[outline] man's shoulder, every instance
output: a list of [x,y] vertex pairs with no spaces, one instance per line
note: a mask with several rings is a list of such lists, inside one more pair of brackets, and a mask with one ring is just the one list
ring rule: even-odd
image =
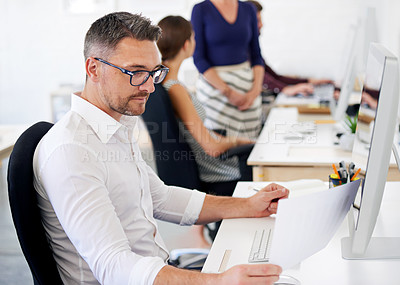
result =
[[79,144],[84,143],[87,139],[88,125],[84,119],[73,111],[70,111],[56,123],[43,138],[41,143],[54,148],[60,145],[71,144]]

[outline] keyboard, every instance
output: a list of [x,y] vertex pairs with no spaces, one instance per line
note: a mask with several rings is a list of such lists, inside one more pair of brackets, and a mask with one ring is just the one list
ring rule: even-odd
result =
[[272,232],[273,232],[272,228],[266,228],[268,229],[264,229],[256,230],[253,241],[248,261],[250,262],[248,263],[264,262],[268,262],[269,260],[269,256],[270,246],[272,239]]

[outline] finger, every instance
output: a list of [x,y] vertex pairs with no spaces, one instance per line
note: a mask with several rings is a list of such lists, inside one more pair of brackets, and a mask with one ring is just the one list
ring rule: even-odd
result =
[[273,191],[267,192],[268,198],[272,201],[273,199],[277,199],[286,198],[288,197],[289,191],[285,188],[281,188],[281,189]]
[[279,266],[274,264],[253,264],[251,265],[246,265],[247,267],[247,275],[250,276],[272,276],[281,274],[282,270],[283,269]]
[[262,187],[262,191],[270,192],[279,190],[286,189],[288,192],[289,190],[283,186],[279,184],[273,183],[272,183],[268,185],[263,188]]
[[279,280],[279,276],[275,275],[271,276],[263,277],[256,276],[252,277],[250,277],[250,284],[257,284],[272,285]]
[[275,214],[277,214],[277,210],[279,209],[275,208],[272,208],[270,205],[266,210],[270,215]]
[[278,207],[278,202],[271,202],[269,206],[268,207],[269,212],[271,210],[275,210],[276,211]]

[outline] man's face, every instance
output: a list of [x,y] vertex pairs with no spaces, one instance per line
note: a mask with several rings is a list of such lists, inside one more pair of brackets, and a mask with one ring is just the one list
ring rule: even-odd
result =
[[[153,78],[150,76],[148,80],[143,84],[139,86],[132,86],[130,83],[130,76],[111,66],[98,62],[101,66],[101,74],[98,86],[101,107],[100,108],[118,121],[122,115],[134,116],[141,115],[145,110],[145,105],[149,96],[154,90]],[[114,53],[106,60],[115,65],[131,71],[143,70],[152,71],[158,69],[161,63],[155,42],[146,40],[141,41],[131,38],[124,38],[117,46]]]

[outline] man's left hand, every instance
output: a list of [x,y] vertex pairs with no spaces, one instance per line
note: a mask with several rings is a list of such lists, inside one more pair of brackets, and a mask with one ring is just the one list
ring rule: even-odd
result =
[[264,217],[269,216],[272,214],[276,214],[278,205],[278,200],[288,198],[289,190],[278,184],[272,183],[261,189],[258,193],[248,198],[250,206],[253,212],[253,217]]

